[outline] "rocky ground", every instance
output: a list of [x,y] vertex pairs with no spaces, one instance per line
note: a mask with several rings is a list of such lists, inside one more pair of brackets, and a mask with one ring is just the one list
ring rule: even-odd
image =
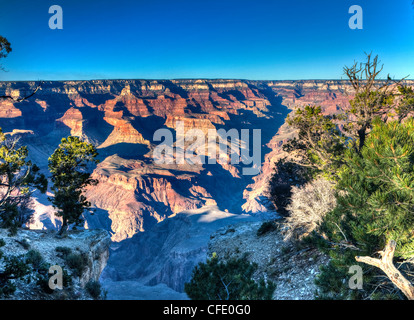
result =
[[[0,239],[4,241],[4,245],[0,247],[0,250],[3,254],[3,259],[0,259],[0,272],[4,271],[4,258],[15,256],[22,258],[22,262],[29,251],[35,251],[39,252],[44,261],[46,268],[54,265],[58,265],[68,272],[73,281],[71,286],[62,290],[57,289],[50,293],[44,291],[37,282],[38,276],[35,270],[31,270],[29,274],[24,280],[11,280],[17,289],[13,295],[4,298],[13,300],[62,299],[92,299],[84,289],[86,284],[91,280],[98,281],[99,277],[107,262],[110,237],[106,231],[100,230],[87,230],[71,231],[66,235],[60,238],[56,237],[56,231],[36,230],[20,229],[16,235],[10,235],[8,231],[4,229],[0,229]],[[80,276],[76,276],[72,269],[57,251],[56,247],[69,248],[73,254],[81,254],[85,256],[85,264]]]
[[314,283],[315,278],[319,273],[319,267],[328,262],[328,258],[315,249],[307,248],[299,248],[292,243],[283,241],[283,237],[278,229],[271,230],[260,236],[256,234],[263,222],[248,222],[235,225],[231,225],[221,228],[211,235],[208,250],[208,256],[215,252],[219,258],[226,259],[233,257],[240,258],[246,253],[249,261],[257,263],[258,267],[254,277],[258,279],[262,277],[275,283],[277,287],[274,293],[273,299],[278,300],[313,300],[316,287]]

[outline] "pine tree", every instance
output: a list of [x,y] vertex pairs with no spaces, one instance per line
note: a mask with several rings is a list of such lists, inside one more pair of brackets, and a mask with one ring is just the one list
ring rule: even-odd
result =
[[[4,37],[0,35],[0,59],[7,57],[7,56],[12,50],[10,42]],[[4,70],[3,66],[0,63],[0,70]]]
[[39,173],[39,168],[28,159],[28,150],[26,146],[20,146],[18,140],[5,135],[0,128],[0,227],[8,228],[14,234],[20,226],[27,221],[30,216],[22,212],[23,207],[27,205],[30,200],[31,194],[37,189],[44,193],[47,187],[47,181],[44,175]]
[[53,185],[51,188],[55,195],[50,200],[54,207],[58,209],[57,215],[62,217],[63,222],[59,234],[65,232],[69,224],[73,223],[77,224],[81,222],[82,213],[91,206],[83,194],[84,187],[93,184],[97,184],[96,180],[90,178],[90,174],[88,171],[88,164],[99,162],[95,159],[98,154],[94,146],[88,143],[82,141],[77,137],[63,138],[59,146],[49,159],[49,168]]
[[[319,106],[309,106],[296,110],[287,120],[288,124],[297,130],[297,137],[284,145],[284,151],[289,152],[286,161],[308,168],[309,180],[322,175],[337,184],[337,206],[325,216],[320,228],[313,231],[312,241],[332,257],[328,266],[322,267],[322,272],[317,282],[319,287],[318,296],[325,298],[373,298],[372,289],[383,296],[384,289],[377,290],[378,276],[385,276],[379,269],[383,270],[390,280],[409,297],[411,293],[414,300],[414,287],[404,291],[389,275],[392,268],[387,268],[393,263],[381,264],[371,258],[374,253],[381,252],[383,257],[392,253],[398,259],[412,259],[414,254],[414,246],[411,239],[413,227],[412,174],[412,115],[414,111],[414,90],[402,81],[394,81],[389,77],[385,80],[380,80],[379,76],[382,70],[377,56],[373,58],[368,53],[366,62],[358,63],[343,69],[352,87],[350,106],[332,117],[323,115]],[[369,287],[365,290],[350,290],[347,283],[349,267],[356,264],[364,268],[364,282]],[[283,200],[284,208],[289,201],[292,185],[282,190],[276,183],[280,174],[277,170],[270,181],[271,199]],[[284,180],[295,180],[295,174]],[[283,197],[279,194],[281,189]]]
[[[337,187],[339,193],[337,198],[338,204],[334,210],[326,216],[321,230],[333,245],[328,251],[332,259],[330,265],[324,269],[318,281],[322,294],[330,293],[339,298],[349,297],[356,294],[347,288],[347,283],[341,283],[341,278],[345,279],[350,266],[356,264],[355,256],[371,256],[383,249],[389,241],[394,240],[396,244],[395,257],[402,259],[409,259],[414,257],[414,239],[412,235],[414,227],[414,119],[409,119],[401,125],[398,121],[393,121],[386,124],[379,119],[373,121],[373,129],[365,142],[365,146],[360,153],[352,147],[345,154],[345,161],[347,165],[342,170]],[[375,275],[381,274],[380,269],[374,269],[363,264],[358,264],[366,270],[364,274],[364,284],[373,281]],[[366,296],[369,292],[358,292]]]
[[244,257],[239,259],[233,258],[226,261],[220,261],[215,254],[205,263],[200,263],[193,271],[192,277],[191,281],[185,284],[185,291],[191,300],[271,300],[276,286],[271,282],[265,283],[264,279],[260,279],[258,283],[253,280],[252,277],[257,268],[257,264],[251,263]]
[[342,134],[334,120],[331,116],[324,115],[320,106],[312,106],[308,105],[295,111],[293,115],[289,115],[286,121],[288,124],[297,130],[297,136],[283,145],[283,150],[289,153],[289,160],[299,165],[310,168],[314,175],[322,172],[329,176],[335,176],[338,169],[342,164],[342,154],[345,148],[346,137]]

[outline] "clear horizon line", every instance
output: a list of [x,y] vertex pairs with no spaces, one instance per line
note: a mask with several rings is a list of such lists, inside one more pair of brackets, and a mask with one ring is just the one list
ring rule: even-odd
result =
[[[205,80],[209,81],[213,80],[242,81],[264,81],[268,82],[275,81],[273,82],[293,81],[297,82],[298,81],[350,81],[349,79],[327,78],[312,78],[304,79],[306,78],[298,79],[259,79],[237,78],[206,78],[202,77],[198,78],[189,78],[184,78],[102,78],[80,79],[64,79],[48,80],[44,79],[30,80],[0,80],[0,82],[69,82],[92,81],[125,81],[129,80],[134,81],[169,81],[176,80],[174,81],[193,80]],[[413,79],[398,79],[403,80],[414,81],[414,77]],[[388,79],[376,79],[379,81],[384,81]]]

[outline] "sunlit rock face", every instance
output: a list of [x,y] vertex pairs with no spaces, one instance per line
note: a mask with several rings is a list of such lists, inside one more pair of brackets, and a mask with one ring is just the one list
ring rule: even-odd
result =
[[[353,94],[350,85],[344,81],[281,81],[199,80],[111,80],[43,82],[34,96],[22,102],[0,101],[0,125],[4,132],[30,132],[30,135],[22,135],[21,141],[29,146],[30,156],[46,173],[48,158],[64,136],[75,135],[93,144],[98,148],[100,162],[94,169],[93,176],[101,183],[87,189],[86,194],[96,211],[94,215],[86,214],[88,228],[102,227],[111,232],[113,241],[120,241],[129,238],[182,211],[200,208],[204,206],[217,205],[220,210],[236,213],[260,214],[268,210],[266,192],[268,180],[273,170],[274,162],[283,155],[282,143],[295,134],[284,122],[287,114],[296,108],[309,104],[321,105],[325,113],[332,114],[348,106],[349,94]],[[229,155],[210,164],[208,149],[200,149],[196,152],[204,162],[199,163],[179,162],[176,153],[191,145],[193,141],[187,141],[184,135],[192,129],[200,130],[207,137],[209,130],[237,130],[240,145],[234,152],[242,160],[242,150],[253,151],[253,144],[259,147],[259,172],[254,175],[245,175],[243,169],[253,164],[232,163]],[[174,138],[173,164],[161,164],[156,161],[154,151],[162,141],[153,138],[158,129],[169,129]],[[60,225],[46,197],[39,196],[36,208],[43,211],[37,214],[38,220],[32,223],[37,229]],[[38,84],[34,82],[0,82],[0,93],[19,97],[30,94]],[[241,135],[242,129],[249,130],[260,129],[260,141],[243,141]],[[182,124],[184,134],[177,131],[177,123]],[[227,143],[230,148],[230,138]]]

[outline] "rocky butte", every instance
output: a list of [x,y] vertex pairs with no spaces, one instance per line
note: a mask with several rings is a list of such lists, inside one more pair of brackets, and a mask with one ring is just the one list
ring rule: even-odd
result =
[[[121,293],[122,281],[138,280],[134,285],[153,286],[161,285],[175,297],[182,298],[183,283],[188,280],[194,264],[205,259],[210,234],[223,225],[270,215],[266,197],[266,186],[273,169],[273,163],[283,154],[281,145],[295,133],[284,124],[287,114],[299,106],[310,104],[321,105],[325,113],[333,114],[348,105],[349,84],[345,81],[330,80],[286,81],[212,80],[103,80],[81,81],[45,81],[33,97],[22,102],[0,101],[0,126],[4,131],[20,137],[22,143],[28,145],[30,157],[46,172],[48,158],[64,136],[76,135],[98,147],[100,162],[93,170],[93,177],[99,180],[99,185],[88,188],[86,195],[95,209],[95,214],[85,214],[85,228],[103,228],[110,232],[113,250],[102,278],[104,282],[116,282]],[[176,121],[183,123],[186,131],[195,128],[206,132],[211,129],[261,130],[261,171],[257,176],[242,175],[243,164],[226,162],[195,164],[157,164],[151,155],[160,141],[154,141],[154,132],[162,128],[174,130]],[[34,219],[29,227],[33,229],[55,229],[62,223],[56,218],[46,195],[36,194]],[[0,82],[0,93],[17,97],[29,94],[39,84],[34,82]],[[249,143],[245,141],[244,148],[249,148]]]

